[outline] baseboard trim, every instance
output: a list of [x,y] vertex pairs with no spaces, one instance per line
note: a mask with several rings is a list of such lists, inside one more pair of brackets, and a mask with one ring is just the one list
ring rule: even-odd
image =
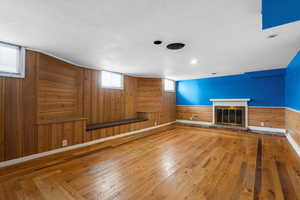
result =
[[[248,130],[249,130],[256,133],[261,133],[274,135],[278,135],[285,136],[283,135],[287,132],[286,131],[285,129],[275,128],[264,127],[252,126],[248,126]],[[210,126],[214,126],[215,125],[211,122],[196,121],[190,120],[176,120],[176,122],[185,124],[196,125],[206,126],[206,127]]]
[[253,132],[259,133],[263,133],[267,134],[276,135],[284,136],[286,132],[286,130],[285,129],[277,128],[264,127],[254,126],[248,126],[248,129]]
[[300,156],[300,147],[294,139],[289,132],[288,130],[286,136],[286,137],[289,142],[297,154],[299,158]]
[[[268,108],[281,109],[285,109],[285,108],[289,109],[289,108],[282,106],[250,106],[248,105],[249,108]],[[213,107],[213,105],[175,105],[178,107]],[[290,110],[294,110],[296,109],[292,109]]]
[[150,127],[143,129],[138,130],[114,136],[112,136],[95,140],[88,142],[70,146],[57,149],[49,151],[31,155],[15,159],[6,161],[0,162],[0,168],[24,162],[38,158],[44,157],[47,156],[54,154],[72,150],[79,148],[80,148],[107,141],[123,137],[132,135],[151,130],[156,129],[161,127],[170,125],[176,122],[174,121],[175,122],[171,122],[155,126]]
[[176,120],[176,122],[186,124],[192,124],[204,126],[211,126],[214,124],[211,122],[207,122],[199,121],[185,120]]
[[300,113],[300,111],[289,107],[286,107],[286,109],[294,112]]
[[183,124],[196,125],[204,127],[207,127],[222,128],[234,129],[239,130],[248,130],[247,128],[237,127],[235,127],[231,126],[233,127],[228,126],[216,125],[211,122],[196,121],[190,120],[176,120],[176,122]]

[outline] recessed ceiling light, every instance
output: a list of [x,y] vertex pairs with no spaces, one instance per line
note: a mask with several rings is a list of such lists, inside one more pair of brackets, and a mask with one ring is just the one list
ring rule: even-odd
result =
[[268,38],[270,39],[274,38],[278,36],[278,34],[271,34],[273,35],[269,35]]
[[194,65],[198,63],[198,59],[197,58],[193,58],[192,60],[191,58],[190,64]]
[[163,43],[161,42],[163,41],[157,40],[153,42],[155,45],[159,45]]
[[168,44],[166,47],[171,50],[177,50],[181,49],[186,45],[182,43],[170,43],[172,44]]

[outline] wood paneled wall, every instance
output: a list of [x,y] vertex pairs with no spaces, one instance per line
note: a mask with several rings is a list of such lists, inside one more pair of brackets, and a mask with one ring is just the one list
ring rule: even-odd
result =
[[105,122],[116,121],[124,119],[136,118],[137,116],[136,104],[137,82],[137,78],[134,77],[124,76],[124,90],[114,89],[101,88],[101,71],[85,69],[84,92],[84,116],[88,119],[87,124],[91,124]]
[[286,127],[285,127],[289,132],[293,138],[297,143],[300,147],[300,113],[289,109],[286,109],[285,120],[286,123],[285,124]]
[[63,140],[67,140],[68,144],[66,145],[69,146],[82,143],[86,140],[84,140],[85,135],[86,121],[85,119],[77,119],[79,120],[74,120],[58,122],[54,122],[42,124],[37,125],[38,139],[38,148],[37,152],[39,153],[59,148],[63,147],[62,146],[62,142]]
[[5,141],[5,80],[4,78],[0,78],[0,161],[3,161],[5,158],[4,150],[5,146],[4,147]]
[[37,78],[37,116],[38,122],[46,122],[50,120],[66,119],[71,118],[79,118],[83,116],[83,82],[84,68],[77,67],[54,58],[43,54],[38,53],[37,60],[37,71],[38,69]]
[[36,64],[37,54],[28,50],[26,58],[26,78],[22,79],[14,78],[0,78],[0,88],[1,90],[0,95],[1,103],[0,101],[1,108],[0,121],[1,126],[0,130],[1,136],[1,145],[0,149],[1,151],[0,155],[2,160],[7,160],[24,156],[36,153],[37,146],[36,133],[36,129],[35,125],[36,121],[36,86],[35,82],[36,78]]
[[162,108],[162,79],[152,78],[139,78],[138,80],[137,107],[137,111],[140,112],[160,112]]
[[175,121],[176,119],[176,93],[174,92],[169,92],[163,91],[162,98],[162,109],[160,113],[160,122],[158,123],[163,124],[171,121]]
[[168,92],[164,91],[163,86],[163,79],[157,78],[138,78],[137,87],[137,112],[155,113],[151,116],[156,116],[156,121],[158,124],[162,124],[176,120],[176,92]]
[[[253,107],[249,107],[249,126],[261,126],[261,122],[264,122],[264,127],[277,128],[284,128],[285,126],[285,109],[283,108]],[[177,119],[182,120],[190,120],[207,122],[211,122],[213,121],[213,117],[212,106],[177,106],[176,111],[177,109]],[[195,114],[199,117],[192,117],[193,114]]]
[[[212,122],[213,120],[212,111],[212,107],[210,106],[177,106],[176,109],[176,115],[178,120],[191,120],[195,121]],[[192,114],[193,115],[195,114],[198,116],[192,118]]]
[[284,128],[285,126],[285,108],[277,108],[257,107],[249,107],[249,125],[252,126],[261,126],[261,122],[264,122],[264,126],[266,127],[275,128]]
[[[101,72],[96,70],[92,70],[75,66],[56,59],[52,57],[33,51],[26,51],[26,76],[24,79],[14,78],[0,78],[0,161],[8,160],[55,149],[62,147],[62,140],[68,140],[68,146],[144,128],[172,121],[175,121],[175,93],[166,93],[162,92],[162,79],[148,79],[124,76],[124,90],[105,89],[101,88]],[[138,116],[145,116],[149,118],[148,121],[119,126],[89,132],[85,132],[86,124],[100,123],[125,119],[135,118]]]

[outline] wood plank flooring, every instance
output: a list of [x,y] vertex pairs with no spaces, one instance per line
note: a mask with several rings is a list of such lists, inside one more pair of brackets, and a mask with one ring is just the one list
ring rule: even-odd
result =
[[222,200],[233,199],[254,200],[258,199],[265,200],[280,199],[293,200],[300,200],[300,161],[289,145],[284,137],[255,135],[246,132],[217,129],[210,129],[181,126],[176,126],[175,129],[165,131],[124,144],[118,146],[91,152],[57,164],[51,165],[45,163],[45,167],[41,167],[37,169],[32,166],[34,170],[21,171],[21,169],[11,170],[1,174],[0,179],[0,199],[6,200],[31,199],[60,200],[85,199],[98,200],[131,199],[135,200],[148,199],[173,199]]

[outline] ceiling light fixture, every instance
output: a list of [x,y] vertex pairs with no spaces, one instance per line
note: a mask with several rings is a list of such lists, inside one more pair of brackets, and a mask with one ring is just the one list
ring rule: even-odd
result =
[[190,64],[194,65],[198,63],[198,59],[194,58],[192,60],[191,58]]

